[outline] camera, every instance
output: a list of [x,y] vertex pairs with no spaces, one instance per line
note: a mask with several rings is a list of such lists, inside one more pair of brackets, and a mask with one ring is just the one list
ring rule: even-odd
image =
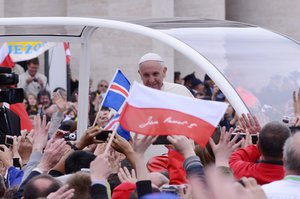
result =
[[0,144],[4,144],[8,147],[12,146],[14,141],[12,136],[6,135],[1,133],[0,136]]
[[296,134],[295,133],[300,131],[300,126],[296,126],[295,123],[299,120],[295,117],[283,116],[283,119],[282,120],[287,126],[290,130],[292,134]]
[[31,81],[37,82],[38,81],[37,78],[35,78]]
[[289,126],[292,126],[293,121],[295,121],[295,118],[288,116],[283,116],[282,121],[283,122]]
[[[258,142],[258,138],[257,134],[250,134],[251,138],[253,144],[256,144]],[[237,138],[236,142],[237,144],[240,140],[245,139],[246,135],[245,133],[240,133],[238,139]],[[235,137],[237,133],[232,133],[231,136],[230,140],[231,140]]]
[[76,133],[75,132],[73,133],[65,133],[64,136],[65,141],[76,141],[77,137]]
[[18,103],[23,102],[24,98],[24,92],[22,88],[10,88],[10,86],[17,84],[19,79],[18,80],[18,75],[13,73],[12,72],[10,68],[2,67],[0,67],[0,102],[6,102],[10,104]]
[[169,140],[168,141],[167,136],[158,136],[158,138],[154,141],[153,145],[170,145],[171,144]]

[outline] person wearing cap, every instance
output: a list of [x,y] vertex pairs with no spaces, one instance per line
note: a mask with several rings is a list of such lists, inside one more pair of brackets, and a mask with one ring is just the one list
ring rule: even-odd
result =
[[193,78],[192,85],[191,89],[192,87],[192,91],[194,95],[194,96],[198,93],[204,93],[204,88],[205,90],[204,84],[200,79],[196,78],[194,80]]
[[142,81],[145,86],[164,91],[180,95],[193,97],[192,93],[186,88],[184,86],[177,84],[167,82],[163,81],[166,76],[167,68],[164,64],[164,60],[158,54],[152,53],[148,53],[143,56],[140,59],[138,65],[139,63],[139,73]]
[[195,76],[195,72],[192,73],[187,75],[183,78],[184,82],[184,86],[187,87],[193,94],[192,88],[193,82],[196,78]]

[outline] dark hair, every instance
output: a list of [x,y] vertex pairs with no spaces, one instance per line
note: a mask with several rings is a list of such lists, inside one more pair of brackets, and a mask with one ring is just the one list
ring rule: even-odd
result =
[[81,170],[83,168],[90,168],[90,164],[96,157],[93,153],[85,151],[77,150],[79,151],[75,151],[69,155],[65,161],[65,173],[68,174],[74,173]]
[[67,90],[61,87],[57,87],[52,91],[54,92],[61,91],[59,90],[65,91]]
[[40,63],[39,64],[39,59],[38,58],[35,58],[31,59],[27,61],[27,65],[30,65],[32,63],[35,65],[39,65]]
[[58,128],[58,129],[66,131],[72,132],[76,131],[77,127],[77,122],[73,120],[66,120],[64,121],[63,121],[59,127]]
[[[29,180],[27,184],[25,186],[23,195],[25,199],[34,199],[42,197],[46,197],[51,193],[57,191],[60,187],[60,185],[58,181],[52,177],[48,175],[42,174],[43,175],[39,175]],[[41,179],[45,179],[52,183],[49,186],[41,188],[40,186],[35,182]]]
[[40,101],[41,96],[43,96],[47,95],[51,101],[51,97],[50,92],[44,89],[43,89],[38,93],[37,98],[38,104]]
[[212,79],[206,74],[205,73],[204,80],[204,81],[208,81]]
[[273,121],[268,123],[261,129],[261,131],[259,135],[259,139],[258,146],[260,151],[264,157],[282,158],[283,150],[283,146],[285,142],[289,137],[291,134],[289,128],[281,122]]
[[112,193],[113,191],[117,186],[121,184],[121,181],[120,181],[117,173],[113,173],[111,174],[110,174],[107,180],[110,186],[111,190]]

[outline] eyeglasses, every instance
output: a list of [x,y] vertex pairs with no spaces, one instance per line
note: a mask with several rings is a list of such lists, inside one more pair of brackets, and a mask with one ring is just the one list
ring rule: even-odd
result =
[[109,86],[105,85],[100,84],[99,86],[103,88],[104,87],[105,88],[109,88],[107,87]]

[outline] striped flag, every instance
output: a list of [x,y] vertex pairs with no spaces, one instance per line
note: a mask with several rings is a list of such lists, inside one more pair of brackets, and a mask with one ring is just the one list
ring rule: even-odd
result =
[[112,81],[111,82],[103,101],[103,104],[101,104],[105,107],[111,108],[118,112],[119,113],[121,113],[122,110],[125,102],[129,94],[130,87],[130,83],[121,71],[120,69],[117,69]]
[[12,68],[14,67],[14,63],[9,54],[9,51],[7,43],[5,42],[0,49],[0,66]]
[[[120,115],[118,114],[116,114],[109,122],[104,128],[104,130],[112,130],[116,127],[117,123],[118,122],[119,122]],[[117,133],[121,136],[128,141],[130,140],[130,133],[124,129],[123,129],[121,125],[120,124],[117,130]]]
[[[104,128],[106,130],[113,130],[116,124],[119,120],[120,114],[121,113],[127,98],[129,94],[130,87],[130,83],[123,73],[122,73],[120,69],[117,69],[115,74],[113,78],[107,91],[103,101],[102,102],[102,106],[114,109],[117,113],[109,122]],[[121,125],[118,126],[117,132],[118,134],[127,140],[131,139],[130,138],[130,132],[123,129]]]
[[183,135],[192,139],[197,142],[200,146],[205,147],[210,137],[223,116],[228,106],[226,103],[211,101],[201,100],[193,98],[177,95],[146,87],[140,84],[135,82],[131,88],[129,96],[120,118],[120,124],[127,130],[146,135]]

